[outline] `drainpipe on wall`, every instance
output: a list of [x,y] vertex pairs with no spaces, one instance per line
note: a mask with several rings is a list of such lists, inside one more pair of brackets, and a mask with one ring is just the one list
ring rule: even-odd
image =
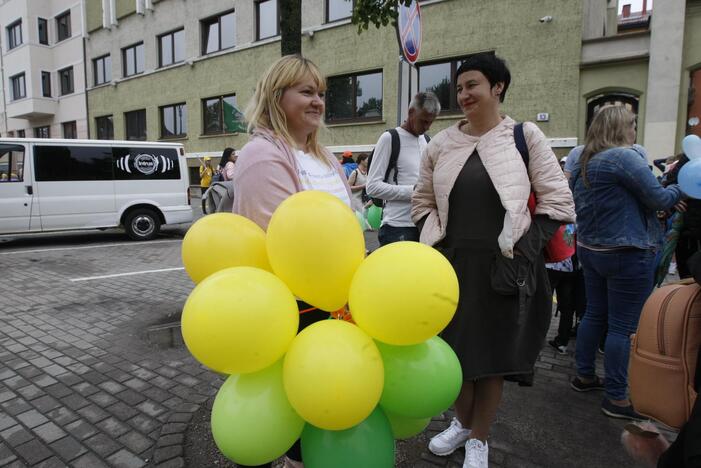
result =
[[87,135],[87,139],[90,139],[90,123],[88,95],[88,76],[87,71],[86,48],[86,38],[84,37],[82,41],[83,49],[82,51],[83,55],[84,82],[84,94],[86,123]]
[[7,94],[4,90],[5,83],[4,66],[4,55],[2,52],[2,40],[0,34],[0,79],[1,81],[0,86],[2,86],[3,102],[2,101],[3,111],[3,116],[5,132],[9,132],[8,128],[7,109],[6,111]]
[[84,90],[85,112],[87,136],[87,139],[90,139],[90,123],[88,101],[88,85],[87,62],[86,52],[87,32],[86,9],[86,3],[81,1],[82,5],[81,11],[82,39],[82,52],[83,60],[84,82]]

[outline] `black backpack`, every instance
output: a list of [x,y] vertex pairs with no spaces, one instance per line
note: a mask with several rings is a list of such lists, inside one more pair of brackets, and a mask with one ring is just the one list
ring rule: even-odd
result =
[[519,123],[514,126],[514,135],[515,145],[521,155],[522,158],[527,170],[528,170],[529,166],[529,152],[523,129],[523,123]]
[[[383,182],[388,183],[391,173],[394,169],[394,175],[393,180],[396,185],[398,174],[397,165],[400,149],[400,142],[399,135],[396,128],[392,128],[385,131],[391,134],[391,150],[389,162],[383,178]],[[384,200],[377,198],[372,198],[368,196],[365,188],[364,188],[361,196],[363,201],[372,200],[373,204],[379,207],[383,207],[384,203]],[[368,158],[368,174],[371,166],[374,153],[374,148]],[[430,137],[427,133],[422,136],[424,136],[426,143],[430,142]]]

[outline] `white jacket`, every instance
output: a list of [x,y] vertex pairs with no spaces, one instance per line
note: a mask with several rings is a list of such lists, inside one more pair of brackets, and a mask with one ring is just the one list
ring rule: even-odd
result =
[[469,136],[460,130],[464,120],[440,132],[431,140],[422,159],[418,183],[412,197],[412,221],[417,222],[427,216],[420,239],[423,243],[434,245],[445,237],[449,208],[449,197],[456,179],[466,161],[476,150],[498,193],[505,210],[504,225],[498,239],[500,250],[505,257],[512,258],[514,245],[530,227],[531,219],[527,204],[532,189],[535,193],[537,201],[535,213],[546,215],[551,219],[571,224],[575,219],[574,203],[570,189],[556,157],[549,146],[545,136],[535,124],[526,121],[523,126],[530,157],[528,172],[516,147],[513,132],[515,121],[506,116],[498,125],[480,137]]

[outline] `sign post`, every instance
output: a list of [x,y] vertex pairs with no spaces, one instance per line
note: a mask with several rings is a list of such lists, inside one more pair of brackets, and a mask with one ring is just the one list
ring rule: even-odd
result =
[[412,0],[412,4],[408,7],[398,2],[398,14],[396,31],[401,54],[398,65],[398,100],[397,125],[400,125],[402,121],[406,118],[408,111],[408,105],[412,95],[412,84],[413,68],[414,64],[418,61],[421,47],[422,35],[421,14],[418,0]]

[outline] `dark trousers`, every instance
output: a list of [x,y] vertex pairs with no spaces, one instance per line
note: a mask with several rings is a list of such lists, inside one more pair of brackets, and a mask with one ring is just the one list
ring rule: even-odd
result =
[[687,264],[688,259],[695,253],[701,249],[701,242],[697,238],[682,235],[679,239],[675,251],[677,268],[680,279],[690,278],[692,275]]
[[400,241],[412,241],[419,242],[419,230],[415,227],[396,227],[388,225],[382,225],[378,233],[378,240],[381,246]]
[[555,338],[555,341],[558,345],[567,346],[569,340],[572,327],[576,303],[575,289],[577,284],[577,277],[575,272],[566,272],[549,269],[547,269],[548,277],[552,290],[556,292],[557,301],[557,305],[560,315],[560,319],[558,329],[558,334]]

